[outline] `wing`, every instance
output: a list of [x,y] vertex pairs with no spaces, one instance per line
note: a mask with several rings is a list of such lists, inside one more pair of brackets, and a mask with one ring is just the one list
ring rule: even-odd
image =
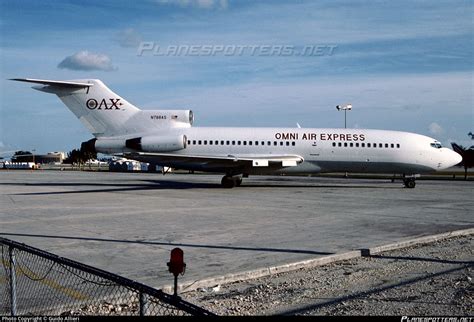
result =
[[296,155],[288,155],[284,154],[280,155],[272,154],[267,155],[255,154],[227,155],[196,155],[174,154],[138,152],[134,153],[126,153],[119,155],[126,158],[159,165],[172,167],[176,168],[218,172],[239,171],[243,171],[255,168],[276,170],[282,168],[296,166],[304,161],[303,157]]

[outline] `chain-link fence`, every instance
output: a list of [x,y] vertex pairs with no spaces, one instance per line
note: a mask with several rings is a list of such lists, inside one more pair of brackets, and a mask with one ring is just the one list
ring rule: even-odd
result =
[[179,297],[170,295],[161,291],[111,273],[86,265],[22,244],[0,237],[0,315],[58,315],[69,316],[92,315],[190,315],[215,315],[210,312],[185,301]]

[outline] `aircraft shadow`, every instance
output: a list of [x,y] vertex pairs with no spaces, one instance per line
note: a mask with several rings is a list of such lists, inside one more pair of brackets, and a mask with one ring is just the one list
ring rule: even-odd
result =
[[10,194],[13,195],[43,195],[66,194],[84,194],[88,193],[111,192],[139,191],[148,190],[177,189],[175,190],[190,189],[210,189],[221,188],[220,184],[195,183],[172,181],[155,181],[152,183],[131,183],[127,184],[113,183],[26,183],[22,184],[14,183],[5,183],[5,185],[43,187],[76,187],[80,186],[89,187],[96,187],[96,189],[65,191],[34,192]]
[[280,253],[311,254],[309,255],[331,255],[335,253],[309,250],[293,249],[270,248],[260,247],[227,246],[223,245],[190,244],[184,243],[161,242],[137,240],[128,240],[112,239],[72,236],[48,235],[32,234],[10,233],[0,232],[0,236],[32,237],[35,238],[60,239],[74,240],[95,241],[101,242],[124,243],[130,244],[153,245],[166,246],[199,248],[218,249],[223,249],[241,251],[275,252]]
[[288,181],[277,181],[273,180],[267,183],[255,182],[243,182],[241,187],[237,187],[233,189],[225,189],[221,187],[220,183],[205,183],[167,180],[141,180],[141,183],[134,182],[128,183],[90,183],[62,182],[54,183],[50,182],[46,183],[2,183],[2,185],[37,187],[92,187],[96,189],[65,191],[30,192],[11,194],[12,195],[44,195],[67,194],[81,194],[105,192],[118,192],[133,191],[156,190],[165,190],[204,189],[221,189],[225,191],[236,191],[247,188],[261,188],[284,189],[293,188],[316,189],[340,188],[349,189],[400,189],[402,186],[378,186],[376,183],[352,185],[343,183],[336,185],[332,183],[316,183],[295,184]]

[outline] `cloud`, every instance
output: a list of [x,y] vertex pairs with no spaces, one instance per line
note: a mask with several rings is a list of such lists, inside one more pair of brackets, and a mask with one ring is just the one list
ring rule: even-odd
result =
[[6,144],[2,141],[0,141],[0,158],[4,158],[9,154],[14,154],[12,153],[16,150],[12,150],[12,147]]
[[141,41],[142,41],[142,35],[132,28],[128,28],[118,33],[115,39],[119,44],[122,47],[138,47]]
[[228,0],[157,0],[157,3],[162,4],[177,5],[181,7],[196,7],[202,9],[211,9],[215,8],[220,9],[226,9],[228,6]]
[[87,51],[81,51],[73,55],[67,57],[58,64],[58,68],[63,69],[77,70],[88,71],[94,70],[111,71],[117,70],[117,68],[113,66],[110,58],[104,54],[100,54],[90,53]]
[[442,135],[444,133],[444,129],[438,124],[435,122],[434,122],[430,124],[428,128],[429,128],[429,132],[434,135]]

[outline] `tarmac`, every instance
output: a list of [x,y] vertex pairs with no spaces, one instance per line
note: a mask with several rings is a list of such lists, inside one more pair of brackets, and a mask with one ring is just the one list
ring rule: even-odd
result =
[[227,189],[220,188],[221,175],[128,173],[28,170],[2,170],[0,174],[0,236],[15,240],[159,288],[172,283],[173,279],[167,268],[171,249],[179,246],[184,252],[186,271],[179,282],[189,286],[219,276],[314,260],[410,240],[414,238],[474,228],[474,193],[472,181],[418,180],[416,189],[406,189],[401,182],[384,179],[358,179],[315,177],[258,176],[244,178],[241,188]]

